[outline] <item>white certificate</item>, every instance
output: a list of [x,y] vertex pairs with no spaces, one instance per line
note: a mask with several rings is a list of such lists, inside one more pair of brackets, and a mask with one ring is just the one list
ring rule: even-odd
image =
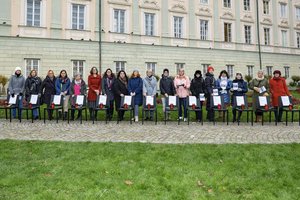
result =
[[238,83],[233,83],[233,90],[238,90]]
[[169,98],[169,103],[168,101],[169,107],[172,103],[174,105],[172,106],[176,106],[176,96],[171,96],[167,97]]
[[189,99],[189,106],[192,106],[194,104],[196,107],[197,105],[197,100],[195,96],[190,96],[188,97]]
[[9,104],[16,104],[17,98],[16,94],[14,97],[10,96],[9,100]]
[[266,89],[263,85],[260,89],[260,93],[262,93],[266,91]]
[[267,105],[267,97],[265,96],[259,96],[259,104],[260,106],[264,106]]
[[238,106],[240,106],[245,105],[245,101],[244,96],[236,96],[237,107]]
[[285,106],[289,106],[291,104],[290,101],[289,96],[281,96],[282,105]]
[[107,100],[107,96],[105,95],[100,95],[99,98],[99,105],[102,104],[102,105],[106,105]]
[[60,105],[61,103],[61,95],[54,95],[53,102],[55,105]]
[[77,95],[76,98],[76,104],[81,105],[85,104],[84,103],[84,95]]
[[200,93],[199,96],[200,101],[205,101],[205,94],[204,93]]
[[131,105],[132,97],[132,96],[127,95],[125,96],[124,97],[124,104]]
[[213,96],[218,96],[219,94],[218,93],[218,89],[213,89]]
[[221,105],[221,96],[213,96],[214,107],[215,106]]
[[154,106],[154,97],[150,96],[146,96],[146,105],[149,105]]
[[35,105],[37,104],[38,99],[38,95],[31,95],[30,100],[30,102],[28,103]]

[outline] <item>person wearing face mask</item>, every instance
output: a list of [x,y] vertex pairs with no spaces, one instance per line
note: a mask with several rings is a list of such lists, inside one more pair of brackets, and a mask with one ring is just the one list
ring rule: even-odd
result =
[[[25,92],[26,90],[25,96],[26,102],[29,102],[29,99],[32,94],[38,94],[40,98],[41,97],[40,90],[41,85],[42,81],[41,80],[37,75],[37,74],[36,70],[32,70],[29,75],[25,82]],[[39,110],[35,109],[33,111],[33,116],[35,120],[38,119],[38,111]]]
[[[157,81],[156,77],[153,76],[153,74],[152,70],[147,70],[146,75],[146,76],[143,80],[143,95],[146,96],[150,96],[154,97],[156,95],[157,89]],[[152,121],[153,119],[153,111],[146,111],[145,114],[145,120],[149,120]]]
[[[55,86],[56,78],[54,74],[53,70],[49,70],[45,79],[43,80],[40,91],[42,102],[46,104],[48,109],[49,107],[50,109],[51,101],[51,96],[56,94],[56,90]],[[49,109],[47,110],[48,114],[48,119],[51,120],[52,120],[53,112],[54,111]]]
[[264,73],[261,69],[257,74],[257,77],[252,80],[249,84],[249,89],[253,90],[252,101],[252,107],[255,113],[256,117],[255,123],[256,122],[261,122],[262,118],[262,113],[256,110],[256,108],[257,100],[258,96],[269,96],[269,84],[268,79],[264,77]]
[[207,70],[205,81],[205,95],[207,100],[206,101],[207,119],[208,121],[212,122],[214,119],[214,114],[213,110],[211,106],[211,96],[213,95],[213,91],[215,88],[215,83],[216,81],[214,77],[214,68],[211,66],[209,66]]
[[[241,73],[236,73],[236,77],[232,82],[232,86],[231,90],[232,94],[232,99],[231,101],[233,106],[234,99],[235,101],[236,96],[244,96],[244,98],[248,98],[244,95],[248,92],[248,89],[247,82],[243,80],[243,77]],[[236,110],[234,109],[232,110],[233,114],[233,122],[236,122]],[[240,117],[242,113],[242,111],[239,111],[238,116],[238,122],[240,119]]]
[[[15,73],[10,77],[9,82],[8,89],[9,93],[13,98],[15,95],[19,95],[18,104],[19,112],[20,116],[18,117],[21,117],[23,102],[23,96],[25,89],[25,79],[23,75],[21,73],[21,69],[20,67],[16,67],[15,69]],[[16,118],[16,109],[13,109],[12,112],[13,118]]]
[[[199,99],[200,92],[201,93],[205,93],[205,83],[200,70],[196,70],[194,74],[194,78],[191,82],[190,90],[191,90],[192,95]],[[196,116],[196,120],[199,122],[203,121],[202,120],[201,116],[201,112],[199,111],[195,111]],[[202,103],[200,100],[201,106],[202,108]]]
[[180,69],[179,70],[179,74],[175,77],[174,81],[174,85],[176,89],[176,94],[178,95],[179,99],[178,112],[178,116],[179,116],[178,120],[182,120],[182,108],[183,106],[184,116],[184,120],[186,123],[187,119],[187,97],[189,96],[190,80],[188,76],[186,76],[183,68],[182,68]]
[[[61,70],[61,71],[57,79],[56,80],[55,84],[56,88],[56,95],[61,95],[63,99],[63,108],[64,112],[63,119],[67,119],[67,115],[69,102],[70,94],[70,83],[71,83],[69,78],[68,78],[66,70]],[[60,118],[62,114],[60,110]]]
[[273,73],[274,76],[273,77],[269,82],[270,87],[270,91],[272,98],[272,105],[275,109],[274,113],[276,118],[277,122],[281,122],[282,120],[283,109],[281,108],[280,107],[278,112],[278,108],[279,104],[278,100],[280,96],[291,96],[291,94],[288,89],[286,82],[286,81],[282,76],[281,78],[281,73],[279,70],[275,70]]
[[[232,86],[232,82],[229,78],[228,72],[226,70],[222,70],[220,73],[219,77],[216,82],[216,88],[218,89],[220,97],[221,96],[223,96],[224,100],[224,104],[227,106],[230,105],[230,92],[229,92]],[[219,118],[223,118],[223,112],[219,112]]]
[[[166,99],[169,95],[174,96],[176,92],[175,89],[173,82],[173,80],[169,75],[169,71],[168,69],[164,69],[163,71],[162,78],[160,80],[160,85],[161,97],[163,108],[163,112],[165,112],[166,103]],[[167,117],[170,121],[170,114],[168,111],[167,116]]]

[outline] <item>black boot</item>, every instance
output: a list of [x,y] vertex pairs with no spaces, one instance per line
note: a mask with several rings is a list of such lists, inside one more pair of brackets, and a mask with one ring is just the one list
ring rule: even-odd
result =
[[68,112],[64,112],[64,120],[66,120],[68,116]]
[[75,115],[75,110],[71,110],[71,121],[74,121]]

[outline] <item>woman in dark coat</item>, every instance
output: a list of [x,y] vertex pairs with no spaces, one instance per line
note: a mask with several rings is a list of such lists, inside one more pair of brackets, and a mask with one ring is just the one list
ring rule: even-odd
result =
[[120,70],[122,71],[119,71],[116,79],[113,85],[113,91],[115,102],[116,110],[118,113],[118,117],[119,121],[122,121],[124,116],[124,111],[120,111],[119,109],[121,105],[121,97],[125,96],[123,95],[128,95],[129,93],[127,87],[128,89],[128,78],[125,71],[124,70]]
[[211,97],[215,88],[215,83],[216,81],[214,77],[214,68],[211,66],[209,66],[207,70],[205,81],[205,92],[207,100],[206,103],[207,114],[207,118],[209,121],[213,121],[214,117],[214,113],[210,104],[211,104]]
[[114,99],[113,88],[113,84],[115,80],[115,75],[113,74],[111,69],[107,69],[104,74],[102,80],[102,93],[107,96],[109,103],[109,108],[107,110],[107,115],[109,120],[111,120],[113,116],[114,106]]
[[[47,108],[49,108],[51,103],[51,96],[56,94],[56,90],[55,85],[56,77],[54,76],[54,72],[51,70],[49,70],[46,77],[43,81],[41,86],[40,91],[42,102],[46,104],[47,106]],[[48,116],[49,120],[52,120],[52,110],[47,110],[48,112]]]
[[[200,70],[196,70],[194,74],[194,78],[191,82],[190,90],[193,96],[195,96],[198,100],[199,98],[199,94],[201,93],[205,93],[205,83]],[[199,111],[195,111],[197,121],[200,122],[202,120],[201,116],[201,112]],[[201,108],[203,102],[199,102],[201,103]]]
[[128,83],[128,90],[130,94],[134,99],[134,106],[135,122],[138,122],[139,106],[141,106],[143,102],[143,93],[142,95],[143,89],[143,82],[142,78],[141,78],[138,70],[134,70]]

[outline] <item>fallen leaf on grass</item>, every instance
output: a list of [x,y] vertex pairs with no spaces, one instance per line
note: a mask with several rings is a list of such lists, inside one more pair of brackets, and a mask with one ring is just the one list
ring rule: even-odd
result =
[[198,179],[197,184],[200,188],[201,187],[205,185],[199,180]]
[[208,189],[208,191],[207,189],[208,193],[212,193],[213,191],[213,189]]
[[129,180],[125,180],[125,184],[129,186],[133,185],[133,182]]
[[44,176],[49,177],[53,175],[50,173],[45,173]]

